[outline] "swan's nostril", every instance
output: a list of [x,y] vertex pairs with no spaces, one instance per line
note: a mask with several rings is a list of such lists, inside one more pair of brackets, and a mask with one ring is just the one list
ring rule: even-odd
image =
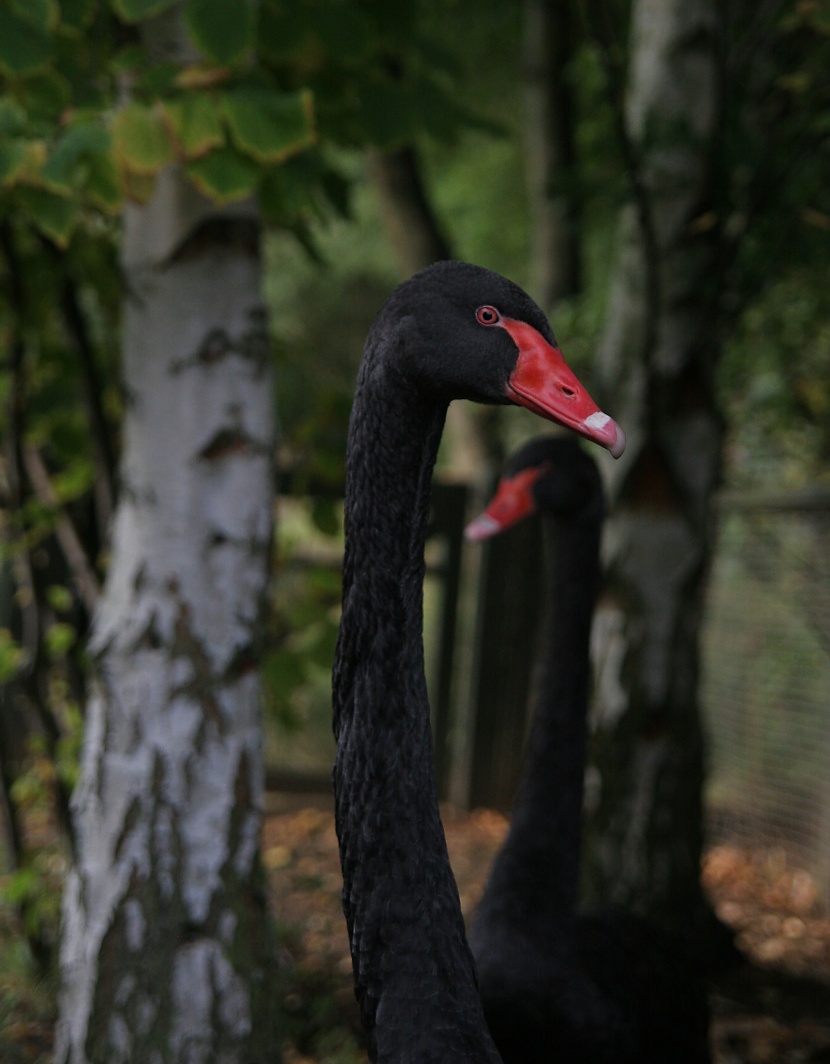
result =
[[576,393],[574,389],[568,386],[563,385],[561,388],[562,393],[568,398],[571,399],[575,397]]

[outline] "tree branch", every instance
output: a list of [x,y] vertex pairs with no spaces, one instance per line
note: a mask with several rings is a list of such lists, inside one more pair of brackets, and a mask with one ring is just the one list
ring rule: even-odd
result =
[[[24,319],[25,295],[23,280],[23,266],[18,255],[11,223],[6,219],[0,222],[0,247],[6,262],[9,293],[14,323],[10,345],[10,362],[11,384],[7,407],[8,426],[6,439],[8,500],[10,510],[19,513],[23,502],[23,478],[21,449],[25,420],[25,389],[23,380],[25,351],[22,323]],[[37,600],[28,552],[18,554],[16,581],[28,591],[19,607],[21,615],[20,642],[34,671],[38,659],[41,627]]]
[[[43,629],[40,599],[28,547],[15,552],[11,574],[18,591],[12,598],[20,617],[19,642],[25,653],[25,663],[4,693],[2,711],[20,713],[19,707],[11,705],[11,698],[17,695],[32,705],[47,739],[50,755],[54,758],[56,742],[61,735],[59,725],[40,688],[39,678],[43,665]],[[8,506],[18,513],[24,500],[23,442],[26,404],[24,373],[25,353],[24,327],[27,298],[24,283],[24,268],[15,244],[14,232],[7,218],[0,222],[0,249],[5,259],[13,324],[10,352],[11,385],[8,403],[7,468]],[[18,865],[24,856],[26,841],[22,820],[11,799],[9,791],[20,767],[13,763],[5,748],[2,753],[2,783],[7,822],[12,832],[10,840],[15,849]],[[69,796],[62,781],[58,780],[55,789],[55,805],[60,824],[66,830],[71,846],[74,842],[68,814]],[[51,951],[38,932],[27,930],[28,943],[39,964],[45,967],[51,956]],[[24,746],[33,728],[27,718],[21,728],[20,745]],[[4,728],[2,740],[9,741],[9,728]],[[26,903],[22,903],[21,910],[25,925]]]
[[103,387],[86,318],[80,302],[78,286],[64,263],[64,255],[51,242],[44,239],[41,244],[53,259],[61,277],[61,290],[60,307],[68,338],[74,349],[82,374],[85,402],[91,433],[98,462],[102,498],[97,498],[101,511],[98,516],[99,536],[103,542],[115,500],[117,479],[117,463],[111,430],[102,402]]
[[74,525],[54,490],[46,467],[38,450],[32,446],[24,446],[22,454],[24,466],[30,483],[37,498],[56,514],[55,536],[62,551],[77,592],[88,612],[93,613],[100,596],[100,585]]

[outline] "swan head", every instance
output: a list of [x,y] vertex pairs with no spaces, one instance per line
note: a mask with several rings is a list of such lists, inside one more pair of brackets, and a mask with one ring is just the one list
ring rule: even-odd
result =
[[393,367],[419,388],[446,400],[465,398],[487,403],[521,405],[608,449],[617,458],[625,447],[625,434],[609,415],[601,411],[564,359],[545,314],[520,287],[497,273],[468,263],[444,260],[421,271],[397,288],[382,307],[367,339],[366,356],[380,368]]
[[507,463],[492,498],[483,512],[465,527],[465,538],[473,542],[490,538],[536,513],[545,513],[564,517],[584,510],[601,518],[604,502],[600,475],[596,463],[573,438],[564,436],[548,436],[534,439],[518,450]]

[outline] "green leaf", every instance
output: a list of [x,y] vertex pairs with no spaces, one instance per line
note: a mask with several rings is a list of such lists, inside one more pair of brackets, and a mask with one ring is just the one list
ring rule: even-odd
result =
[[0,7],[0,70],[13,77],[35,69],[46,64],[50,57],[50,42],[47,34],[27,20],[20,17],[7,7]]
[[245,198],[254,191],[259,175],[259,169],[255,163],[229,146],[214,150],[205,157],[190,162],[186,168],[187,174],[201,192],[219,204],[226,203]]
[[154,175],[173,160],[173,149],[158,113],[152,108],[134,102],[125,106],[116,114],[112,127],[114,155],[120,166],[141,175]]
[[368,140],[380,147],[389,148],[407,142],[414,134],[416,125],[414,102],[410,88],[388,79],[375,79],[365,82],[360,86],[358,119]]
[[296,57],[313,42],[309,25],[304,18],[299,18],[284,5],[266,0],[260,7],[256,38],[257,46],[263,56],[271,62],[282,63],[289,57]]
[[62,585],[49,585],[46,590],[46,597],[49,604],[55,612],[69,612],[73,604],[73,597],[68,588]]
[[319,196],[322,178],[320,164],[313,152],[294,157],[278,168],[270,168],[262,173],[259,189],[259,200],[264,220],[270,224],[290,225],[302,219],[321,215]]
[[465,114],[459,106],[455,94],[435,79],[428,76],[422,76],[417,79],[413,88],[413,101],[419,127],[439,140],[450,142],[459,132],[465,123]]
[[30,898],[37,888],[37,875],[31,868],[20,868],[11,874],[4,883],[2,897],[7,904],[18,905]]
[[171,7],[176,0],[111,0],[112,6],[116,13],[126,22],[140,22]]
[[321,623],[314,633],[314,637],[307,648],[307,654],[310,661],[330,672],[335,653],[339,625],[330,623]]
[[135,99],[156,101],[167,97],[175,92],[177,77],[180,69],[176,64],[169,62],[155,61],[148,63],[145,58],[135,70],[134,93]]
[[336,503],[329,499],[321,498],[316,498],[312,504],[311,517],[314,524],[319,530],[328,535],[335,535],[339,530],[340,525],[339,518],[339,513]]
[[73,625],[63,622],[58,622],[51,625],[47,630],[45,636],[45,642],[47,653],[53,660],[63,658],[77,640],[77,633]]
[[411,43],[417,37],[416,30],[420,6],[416,0],[402,0],[395,4],[383,3],[371,5],[377,33],[381,39],[398,44],[403,48]]
[[278,163],[310,146],[314,139],[312,94],[307,90],[282,95],[274,91],[254,89],[238,89],[223,94],[223,106],[230,130],[237,147],[261,162]]
[[89,22],[93,14],[94,0],[60,0],[61,29],[77,33],[83,29]]
[[31,121],[47,122],[51,127],[56,121],[57,117],[72,101],[72,90],[68,81],[52,69],[39,71],[27,76],[19,86],[16,95],[18,100],[28,113]]
[[123,204],[123,195],[116,167],[111,155],[107,154],[91,156],[87,163],[88,167],[84,189],[89,198],[103,211],[110,214],[115,214],[120,210]]
[[60,21],[60,15],[58,7],[54,0],[8,0],[8,5],[13,12],[23,20],[29,22],[37,29],[45,33],[54,30]]
[[78,499],[88,490],[94,481],[95,473],[94,466],[86,458],[80,457],[71,462],[52,478],[53,487],[60,501],[64,503]]
[[283,695],[292,688],[304,682],[305,674],[301,660],[290,650],[286,648],[281,648],[268,655],[263,663],[262,670],[264,682],[274,691]]
[[7,186],[12,184],[26,171],[29,161],[28,141],[21,139],[11,139],[0,142],[0,186]]
[[8,98],[0,98],[0,137],[22,133],[26,124],[26,114],[20,106]]
[[42,175],[50,184],[64,187],[68,190],[83,185],[89,173],[90,167],[97,157],[108,154],[111,144],[111,137],[109,131],[99,124],[86,123],[70,129],[62,136],[51,153],[42,169]]
[[251,51],[254,45],[254,15],[250,0],[187,0],[185,14],[187,25],[196,46],[210,59],[219,64],[229,65]]
[[459,71],[459,53],[450,41],[445,42],[432,36],[418,34],[415,47],[420,60],[419,66],[423,67],[452,81],[457,79]]
[[0,683],[4,683],[13,678],[24,660],[24,652],[15,642],[9,629],[0,627]]
[[115,50],[110,59],[111,70],[117,76],[127,75],[135,80],[146,65],[146,52],[140,43],[129,43]]
[[292,220],[286,206],[278,170],[270,170],[262,173],[258,189],[258,198],[263,220],[267,224],[277,224],[286,225]]
[[331,4],[316,10],[315,28],[328,52],[339,62],[347,60],[349,65],[353,66],[360,63],[365,59],[375,42],[373,26],[369,20],[351,0],[344,2]]
[[34,224],[46,235],[61,247],[66,247],[76,220],[77,208],[73,200],[58,195],[45,189],[30,187],[21,187],[19,191],[19,200],[28,212]]
[[216,97],[202,93],[191,93],[177,99],[165,101],[161,104],[165,119],[183,157],[189,159],[198,157],[223,143],[225,138]]
[[[308,581],[316,596],[325,601],[329,600],[333,605],[340,602],[342,578],[340,573],[331,569],[313,568],[308,571]],[[342,520],[338,526],[338,531],[342,526]]]

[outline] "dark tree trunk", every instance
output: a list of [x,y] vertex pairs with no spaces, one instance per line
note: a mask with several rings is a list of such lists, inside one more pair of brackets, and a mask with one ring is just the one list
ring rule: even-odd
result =
[[379,194],[383,222],[404,275],[412,274],[434,262],[452,257],[449,245],[427,195],[416,150],[411,145],[390,151],[371,150],[366,154],[369,175]]
[[524,14],[523,69],[525,113],[524,123],[526,178],[530,220],[530,292],[546,311],[558,300],[579,291],[582,283],[582,263],[580,237],[581,217],[575,138],[575,100],[568,74],[573,47],[570,3],[560,0],[525,0]]

